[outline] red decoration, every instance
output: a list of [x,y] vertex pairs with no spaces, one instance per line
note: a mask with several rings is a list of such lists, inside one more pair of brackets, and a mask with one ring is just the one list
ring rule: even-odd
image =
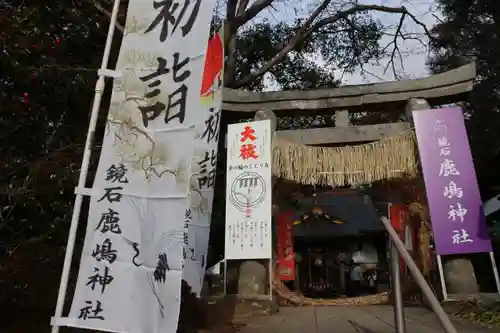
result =
[[[390,220],[392,226],[398,234],[403,242],[405,242],[405,233],[407,217],[407,207],[403,204],[399,204],[391,203],[390,208],[389,214]],[[400,270],[404,275],[406,271],[406,266],[403,259],[400,257]]]
[[257,137],[255,135],[255,130],[249,126],[245,126],[243,133],[242,131],[241,134],[242,138],[239,140],[242,142],[244,142],[248,140],[253,141],[255,141]]
[[218,32],[209,40],[208,45],[207,52],[205,56],[205,63],[204,70],[202,78],[202,84],[200,93],[201,97],[208,97],[213,98],[214,92],[219,86],[219,82],[222,78],[222,72],[224,64],[223,47],[223,42],[222,37],[220,32]]
[[277,249],[277,272],[280,279],[284,281],[295,280],[295,267],[293,247],[293,224],[292,213],[288,212],[282,212],[277,217],[277,242],[278,240]]
[[258,157],[255,150],[256,149],[256,145],[252,144],[243,144],[240,149],[240,157],[244,160],[251,159],[249,158],[256,159]]
[[[252,143],[258,138],[255,134],[255,130],[250,126],[248,125],[244,127],[244,131],[241,134],[240,142],[244,143],[240,147],[240,156],[243,160],[247,160],[251,158],[253,159],[257,159],[259,157],[256,153],[256,145]],[[245,143],[246,141],[247,142],[250,141],[250,143]]]

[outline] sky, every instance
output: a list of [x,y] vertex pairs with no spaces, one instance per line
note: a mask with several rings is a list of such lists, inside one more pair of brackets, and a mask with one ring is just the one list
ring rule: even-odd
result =
[[[399,64],[400,75],[406,78],[420,78],[428,75],[428,71],[425,64],[428,56],[427,38],[423,35],[423,29],[407,19],[404,28],[407,32],[419,34],[419,39],[424,43],[414,40],[410,40],[402,42],[402,52],[406,55],[403,59],[403,65]],[[391,0],[368,0],[366,1],[359,1],[365,4],[379,4],[387,6],[405,6],[409,12],[415,15],[420,22],[424,23],[429,30],[437,23],[439,15],[432,0],[406,0],[401,1]],[[385,67],[389,59],[386,59],[381,62],[382,66],[367,66],[366,69],[374,75],[367,74],[363,75],[359,70],[355,75],[347,76],[343,80],[345,84],[354,84],[371,83],[395,80],[392,69],[384,73]],[[384,13],[374,14],[374,18],[380,20],[392,28],[389,31],[395,32],[399,19],[399,15]],[[381,43],[384,45],[391,42],[392,38],[386,35]]]
[[[427,38],[425,37],[423,29],[407,18],[403,27],[403,31],[414,34],[413,37],[418,37],[421,42],[414,40],[401,41],[399,44],[400,49],[404,56],[402,65],[398,60],[397,67],[397,71],[399,78],[418,78],[427,76],[428,72],[425,64],[428,55]],[[437,23],[439,17],[439,13],[436,9],[436,5],[433,0],[358,0],[357,2],[361,4],[374,4],[395,7],[405,6],[407,10],[430,29]],[[359,70],[350,76],[338,70],[338,77],[341,78],[344,85],[348,85],[372,83],[387,81],[392,81],[396,79],[391,68],[385,72],[385,67],[389,59],[383,59],[379,65],[369,64],[364,66],[364,71]],[[279,4],[276,11],[269,11],[262,15],[268,19],[278,21],[285,20],[289,17],[306,16],[311,12],[311,3],[316,1],[285,0],[287,4],[294,3],[303,3],[297,7],[301,9],[290,14],[290,5],[285,8],[283,4]],[[381,21],[386,28],[388,34],[394,34],[400,18],[400,14],[384,13],[373,13],[373,19]],[[385,46],[392,41],[393,36],[384,36],[381,42],[381,46]],[[344,1],[344,6],[348,6],[347,1]],[[317,61],[322,64],[322,59]],[[274,90],[271,86],[267,89]]]

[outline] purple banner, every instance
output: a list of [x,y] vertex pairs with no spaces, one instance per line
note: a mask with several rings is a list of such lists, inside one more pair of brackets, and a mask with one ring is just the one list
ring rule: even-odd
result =
[[431,221],[437,253],[441,255],[488,252],[492,251],[491,241],[488,233],[471,153],[464,122],[462,110],[458,108],[445,108],[428,110],[414,111],[413,116],[421,163],[426,189]]

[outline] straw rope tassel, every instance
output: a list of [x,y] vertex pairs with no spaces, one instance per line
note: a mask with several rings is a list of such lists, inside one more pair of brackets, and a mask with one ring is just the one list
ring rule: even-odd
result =
[[418,175],[418,157],[415,132],[411,129],[394,136],[371,143],[362,145],[342,147],[321,147],[309,146],[276,140],[273,149],[273,174],[278,177],[304,184],[323,185],[338,187],[348,185],[354,186],[362,184],[371,183],[375,181],[402,178],[411,178]]

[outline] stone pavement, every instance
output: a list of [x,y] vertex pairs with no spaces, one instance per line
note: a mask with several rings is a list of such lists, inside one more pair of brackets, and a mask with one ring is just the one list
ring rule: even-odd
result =
[[[395,332],[393,310],[391,306],[369,306],[359,307],[339,306],[337,307],[281,307],[279,313],[271,316],[255,317],[249,321],[247,325],[240,329],[240,333],[384,333]],[[444,332],[435,314],[427,309],[415,307],[405,307],[406,327],[406,333],[433,333]],[[453,320],[458,333],[500,333],[500,329],[491,329],[479,326],[472,322]]]

